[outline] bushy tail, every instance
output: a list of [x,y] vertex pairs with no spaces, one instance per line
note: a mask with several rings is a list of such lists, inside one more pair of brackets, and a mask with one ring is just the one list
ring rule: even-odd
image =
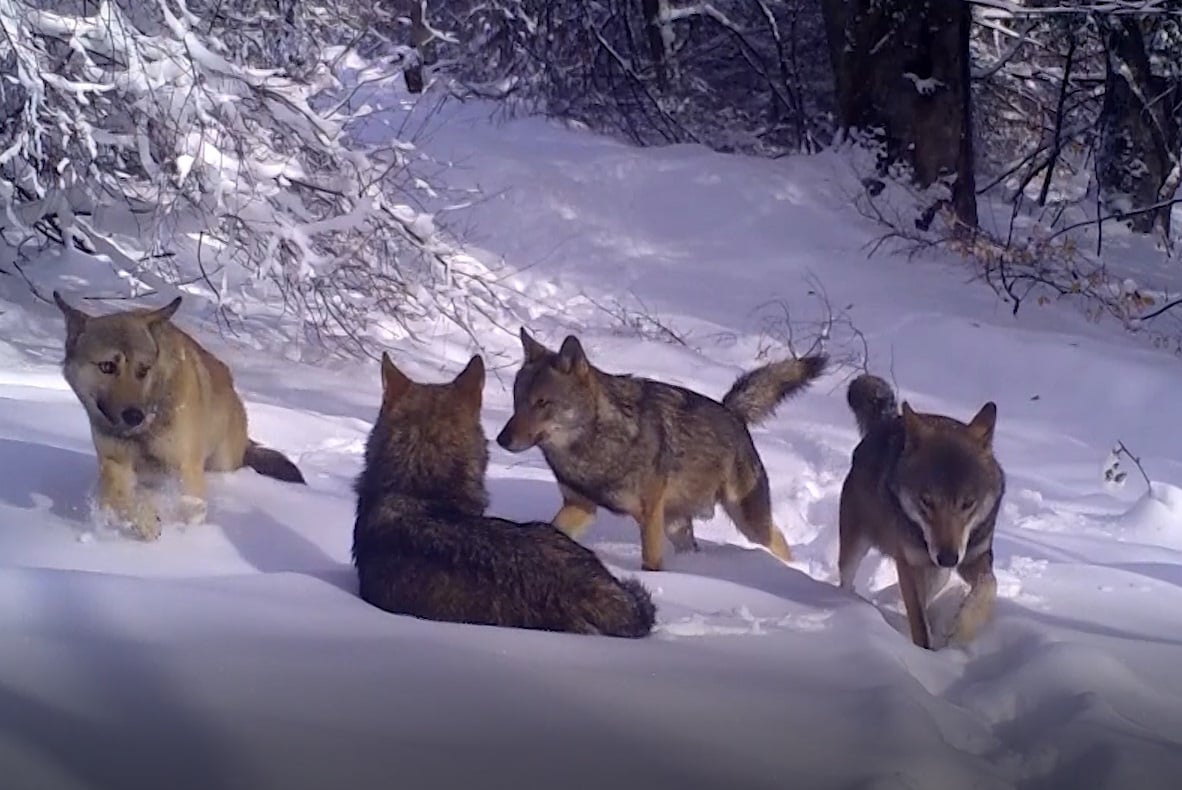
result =
[[798,358],[793,358],[771,363],[745,373],[738,378],[721,402],[748,425],[756,424],[770,417],[784,399],[802,390],[825,371],[828,361],[827,355],[820,354]]
[[898,415],[898,406],[896,397],[890,385],[883,378],[870,374],[861,374],[850,383],[847,392],[847,401],[855,417],[861,435],[864,436],[877,425],[889,421]]
[[619,579],[620,585],[630,605],[626,612],[621,612],[620,616],[610,618],[608,622],[595,623],[596,629],[603,635],[619,637],[640,638],[649,635],[655,625],[656,609],[649,592],[637,578]]
[[304,477],[296,465],[279,451],[263,446],[253,440],[249,440],[245,451],[244,464],[260,474],[286,482],[306,484]]

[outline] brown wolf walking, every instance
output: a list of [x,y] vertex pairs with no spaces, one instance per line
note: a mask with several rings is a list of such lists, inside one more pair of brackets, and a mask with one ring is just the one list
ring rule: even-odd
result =
[[846,396],[863,437],[853,452],[851,468],[844,482],[839,505],[839,585],[852,591],[857,568],[872,546],[895,561],[913,643],[931,649],[933,641],[927,614],[928,603],[947,581],[952,568],[971,586],[961,607],[946,642],[965,645],[992,615],[996,594],[992,545],[996,520],[1005,491],[1005,476],[993,453],[992,444],[997,412],[995,403],[987,401],[968,424],[942,415],[915,413],[905,401],[900,415],[894,394],[887,381],[865,373],[850,383]]
[[55,291],[52,297],[67,321],[63,375],[87,412],[99,465],[98,504],[131,523],[144,540],[158,539],[161,529],[158,513],[139,485],[141,475],[161,472],[179,478],[189,519],[202,518],[205,510],[205,471],[232,471],[247,465],[262,474],[288,482],[305,483],[299,469],[282,454],[248,439],[246,413],[227,366],[169,320],[181,305],[181,296],[159,309],[135,309],[94,317],[70,305]]
[[381,365],[383,396],[379,415],[367,441],[364,469],[355,482],[357,501],[352,551],[362,599],[386,611],[433,620],[636,638],[649,634],[655,621],[655,608],[647,590],[635,579],[617,580],[592,552],[545,522],[519,523],[483,515],[489,499],[484,485],[489,453],[480,418],[485,373],[482,357],[474,356],[462,372],[448,384],[424,384],[411,381],[384,352]]
[[559,486],[564,503],[551,522],[575,538],[592,522],[598,507],[634,518],[640,528],[643,568],[656,571],[662,568],[663,537],[667,534],[676,551],[697,549],[692,520],[710,516],[719,502],[743,535],[785,561],[792,559],[789,547],[772,519],[768,477],[747,427],[768,418],[784,399],[800,391],[825,371],[827,356],[818,355],[775,362],[742,374],[720,402],[685,388],[645,378],[605,373],[591,364],[576,336],[568,336],[556,354],[521,330],[524,361],[514,380],[514,412],[496,439],[500,446],[515,453],[538,445]]

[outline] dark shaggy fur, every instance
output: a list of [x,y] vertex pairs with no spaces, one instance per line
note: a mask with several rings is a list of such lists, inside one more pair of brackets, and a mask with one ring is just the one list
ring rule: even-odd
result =
[[296,465],[280,452],[249,439],[244,454],[244,464],[260,474],[274,478],[284,482],[306,484],[304,477]]
[[483,360],[477,355],[452,383],[440,385],[413,383],[383,354],[383,401],[378,419],[367,441],[365,468],[356,481],[357,507],[352,550],[363,599],[386,611],[434,620],[637,638],[649,634],[655,622],[655,607],[648,592],[636,579],[617,580],[591,551],[544,522],[519,523],[482,515],[489,502],[484,481],[489,456],[479,417],[484,379]]
[[880,377],[868,374],[863,374],[854,379],[850,384],[847,391],[847,402],[854,415],[861,435],[866,436],[874,426],[893,421],[898,415],[899,409],[896,397],[890,385]]
[[811,382],[822,375],[827,366],[828,359],[824,354],[797,358],[791,358],[771,363],[744,373],[737,379],[722,400],[722,404],[734,413],[747,425],[755,425],[769,418],[783,401],[807,387]]

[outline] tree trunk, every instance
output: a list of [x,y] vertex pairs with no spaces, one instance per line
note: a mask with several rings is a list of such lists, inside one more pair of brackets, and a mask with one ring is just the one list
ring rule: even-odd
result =
[[969,40],[972,6],[963,0],[822,0],[837,92],[840,127],[876,133],[886,149],[879,171],[898,161],[912,166],[916,184],[924,188],[944,178],[952,180],[950,204],[961,225],[975,229],[977,221],[973,159]]
[[411,42],[417,54],[417,61],[405,70],[404,77],[408,91],[412,93],[422,93],[424,86],[423,65],[429,61],[428,43],[431,37],[430,31],[424,20],[426,0],[410,0]]
[[[1129,212],[1147,208],[1172,197],[1161,193],[1176,163],[1179,140],[1177,124],[1172,114],[1174,86],[1153,74],[1141,22],[1130,16],[1111,16],[1102,23],[1107,54],[1105,92],[1100,121],[1100,145],[1097,157],[1097,174],[1102,198],[1111,210]],[[1157,227],[1169,234],[1170,207],[1132,214],[1129,218],[1132,231],[1149,234]]]
[[663,31],[663,23],[661,19],[661,0],[641,0],[641,6],[644,17],[645,31],[656,74],[658,87],[662,91],[666,90],[668,84],[666,55]]

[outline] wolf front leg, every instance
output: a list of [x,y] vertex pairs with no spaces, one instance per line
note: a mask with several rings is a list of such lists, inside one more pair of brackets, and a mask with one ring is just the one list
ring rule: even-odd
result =
[[597,509],[596,505],[564,485],[558,484],[563,498],[563,505],[551,520],[551,524],[573,539],[577,539],[593,521]]
[[185,423],[169,434],[161,436],[152,449],[154,455],[162,460],[168,469],[179,478],[181,492],[178,505],[178,517],[187,524],[199,523],[204,520],[207,512],[205,467],[207,462],[205,443],[199,432],[201,426],[195,423]]
[[150,541],[160,538],[161,528],[154,506],[138,492],[138,481],[133,464],[127,459],[109,456],[100,458],[98,496],[99,506],[110,511],[117,517],[129,522],[143,540]]
[[925,570],[911,565],[901,556],[895,559],[900,588],[908,620],[913,644],[925,649],[931,649],[930,633],[923,591],[927,587],[921,577]]
[[642,555],[642,569],[649,571],[660,571],[662,567],[662,552],[665,535],[665,510],[666,480],[657,478],[646,485],[640,501],[640,512],[634,515],[640,528]]
[[182,495],[180,499],[181,518],[188,524],[203,522],[207,514],[206,490],[204,472],[200,461],[189,460],[181,467],[180,472]]
[[993,554],[991,548],[969,562],[958,567],[957,572],[970,587],[969,592],[960,606],[947,639],[947,645],[963,647],[972,641],[982,626],[992,619],[996,603],[997,583],[993,570]]

